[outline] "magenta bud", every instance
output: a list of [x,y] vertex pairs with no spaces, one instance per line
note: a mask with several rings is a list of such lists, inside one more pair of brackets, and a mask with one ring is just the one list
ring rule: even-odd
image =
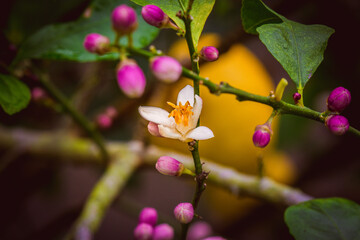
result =
[[212,62],[213,61],[217,60],[219,56],[219,52],[218,49],[212,46],[206,46],[202,48],[200,52],[200,57],[206,61]]
[[297,104],[301,98],[301,94],[296,92],[296,93],[293,94],[293,99],[295,104]]
[[124,93],[126,95],[131,98],[137,98],[142,96],[144,92],[145,88],[146,82],[145,76],[142,70],[137,64],[134,60],[126,59],[125,58],[120,64],[117,71],[117,76],[118,84],[120,88]]
[[151,59],[150,63],[150,67],[152,71],[156,78],[164,82],[168,83],[172,83],[176,81],[180,78],[182,71],[182,67],[180,63],[175,59],[171,57],[165,56],[159,56]]
[[160,224],[155,227],[153,232],[153,236],[152,240],[172,240],[174,237],[174,231],[172,227],[170,225],[166,224]]
[[335,134],[336,135],[342,135],[346,133],[348,131],[349,127],[349,123],[347,119],[343,116],[339,115],[329,115],[325,120],[325,124],[331,132]]
[[331,92],[327,100],[327,105],[329,110],[335,112],[340,112],[342,111],[350,104],[351,100],[351,96],[350,92],[346,89],[342,87],[337,87]]
[[158,171],[164,175],[173,176],[179,176],[183,173],[184,169],[184,165],[182,163],[175,159],[171,157],[167,156],[163,156],[158,159],[156,164],[155,166]]
[[144,20],[149,24],[156,27],[160,28],[167,25],[169,21],[169,17],[164,13],[162,9],[155,5],[147,5],[143,7],[141,13]]
[[112,120],[108,115],[104,114],[99,114],[96,119],[97,124],[100,128],[105,129],[110,128],[112,124]]
[[253,142],[256,147],[263,148],[267,146],[270,141],[271,135],[272,135],[272,131],[270,127],[266,124],[262,124],[264,125],[258,125],[255,129],[255,131],[253,135]]
[[144,208],[143,208],[139,215],[139,223],[146,223],[154,227],[156,225],[158,216],[157,213],[156,209],[148,207]]
[[110,48],[110,41],[107,37],[97,33],[91,33],[87,35],[84,40],[83,45],[86,50],[92,53],[95,53],[100,55],[104,54],[108,52]]
[[153,231],[153,227],[150,225],[146,223],[140,223],[134,230],[134,238],[137,240],[151,240],[152,238]]
[[34,101],[39,101],[45,99],[47,96],[46,92],[41,88],[39,87],[34,87],[31,92],[31,96]]
[[162,137],[159,131],[158,124],[157,124],[153,122],[149,122],[148,126],[148,130],[151,135],[158,137]]
[[176,219],[181,223],[186,224],[192,221],[194,214],[194,210],[192,204],[190,203],[184,202],[186,203],[181,203],[176,206],[174,210],[174,214]]
[[118,34],[123,35],[129,34],[133,32],[137,27],[138,24],[137,19],[137,15],[133,8],[130,7],[124,4],[122,4],[114,9],[111,16],[112,24],[113,28]]
[[198,221],[198,222],[192,224],[189,229],[188,231],[187,240],[200,240],[212,234],[213,232],[211,226],[207,223],[202,221]]

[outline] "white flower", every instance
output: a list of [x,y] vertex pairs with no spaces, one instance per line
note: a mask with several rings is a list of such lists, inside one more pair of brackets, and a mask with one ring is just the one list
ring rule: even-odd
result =
[[158,125],[160,135],[167,138],[178,139],[184,142],[189,142],[193,140],[205,140],[214,137],[213,132],[208,128],[204,126],[196,127],[202,108],[202,99],[197,95],[194,96],[194,91],[193,86],[187,85],[179,92],[176,105],[169,102],[167,103],[175,109],[170,113],[163,109],[155,107],[140,106],[139,111],[140,115],[147,120]]

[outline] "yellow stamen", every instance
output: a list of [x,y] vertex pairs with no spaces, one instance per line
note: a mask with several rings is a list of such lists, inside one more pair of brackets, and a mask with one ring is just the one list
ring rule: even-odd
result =
[[194,114],[192,111],[193,107],[190,104],[188,100],[183,106],[181,102],[180,101],[178,106],[170,102],[167,102],[170,106],[174,108],[174,110],[167,116],[170,117],[174,117],[176,124],[183,124],[184,126],[188,126],[190,116]]

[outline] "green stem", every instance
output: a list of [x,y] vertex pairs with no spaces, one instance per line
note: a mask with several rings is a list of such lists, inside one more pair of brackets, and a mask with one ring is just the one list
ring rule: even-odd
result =
[[93,124],[86,119],[86,118],[75,109],[73,107],[66,97],[50,82],[46,74],[42,74],[39,78],[40,81],[44,87],[53,98],[62,106],[64,110],[68,112],[68,113],[78,125],[82,127],[86,133],[90,136],[97,145],[106,163],[109,161],[109,155],[107,151],[102,137],[96,130]]

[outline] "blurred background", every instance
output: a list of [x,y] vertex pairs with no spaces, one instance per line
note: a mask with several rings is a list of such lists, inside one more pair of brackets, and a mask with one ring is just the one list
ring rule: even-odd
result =
[[[257,159],[260,153],[264,158],[265,174],[273,179],[293,186],[316,198],[327,197],[343,197],[360,203],[360,158],[358,153],[359,139],[352,135],[334,136],[320,123],[293,116],[282,116],[273,124],[274,134],[270,145],[261,152],[253,146],[251,138],[256,125],[263,124],[271,113],[271,109],[256,103],[238,102],[231,96],[216,96],[209,94],[207,88],[200,88],[204,104],[201,123],[213,130],[216,138],[199,143],[201,155],[219,163],[233,167],[244,173],[257,174]],[[86,199],[102,172],[99,166],[70,164],[62,158],[50,159],[31,156],[20,146],[8,150],[0,145],[0,240],[60,239],[68,230],[79,214]],[[327,1],[295,0],[291,1],[275,0],[264,2],[277,12],[292,20],[305,24],[323,24],[335,29],[335,34],[330,37],[323,61],[304,90],[305,105],[319,111],[326,111],[326,99],[332,89],[339,86],[349,89],[352,94],[352,102],[343,113],[353,127],[360,129],[359,102],[360,68],[358,39],[354,35],[360,20],[360,2],[356,0],[339,0]],[[120,141],[135,139],[142,135],[149,139],[145,123],[139,119],[137,108],[140,104],[164,107],[166,101],[175,102],[178,90],[191,81],[184,79],[173,85],[160,84],[151,76],[146,59],[135,57],[147,76],[148,83],[146,93],[141,99],[133,100],[127,99],[118,88],[115,77],[116,62],[83,63],[59,61],[44,61],[52,80],[72,101],[74,105],[92,121],[109,106],[114,106],[119,113],[109,129],[100,129],[106,139]],[[246,91],[267,95],[283,76],[290,81],[285,93],[284,100],[291,103],[295,87],[287,74],[256,36],[247,34],[242,30],[240,14],[241,1],[218,0],[204,28],[204,35],[198,46],[213,45],[218,47],[221,55],[217,62],[201,64],[201,75],[216,82],[225,81]],[[141,168],[132,178],[107,213],[95,239],[132,239],[132,230],[136,226],[138,213],[142,207],[148,206],[158,208],[162,220],[179,229],[172,214],[173,209],[179,201],[190,201],[195,187],[191,178],[174,178],[161,175],[152,168]],[[199,213],[214,229],[216,233],[230,239],[259,240],[292,239],[283,220],[284,206],[259,201],[246,197],[236,198],[222,190],[209,186],[201,199]],[[24,40],[47,24],[67,22],[77,19],[90,4],[90,0],[61,1],[51,0],[14,0],[2,4],[0,17],[1,21],[0,50],[0,73],[7,73],[3,66],[9,65]],[[67,130],[73,135],[84,135],[70,118],[60,112],[51,100],[44,102],[31,101],[28,108],[10,117],[0,109],[0,126],[9,129],[21,128],[54,132]],[[172,30],[162,30],[153,45],[181,61],[184,65],[188,64],[185,45]],[[170,140],[150,138],[151,143],[188,153],[186,145]],[[40,83],[33,76],[25,74],[22,80],[31,88],[39,87]]]

